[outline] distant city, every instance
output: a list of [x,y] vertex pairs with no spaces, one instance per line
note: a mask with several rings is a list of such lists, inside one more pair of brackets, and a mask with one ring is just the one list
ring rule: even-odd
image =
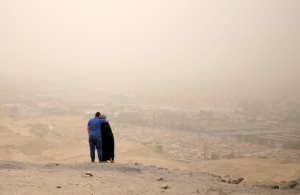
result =
[[[300,103],[287,101],[260,101],[252,99],[242,99],[238,101],[210,96],[190,95],[177,96],[171,95],[131,93],[113,93],[99,92],[99,98],[89,94],[83,98],[78,94],[57,93],[57,88],[49,93],[41,94],[16,94],[11,98],[3,98],[0,107],[3,113],[6,109],[15,120],[24,117],[42,117],[52,115],[62,116],[75,115],[81,115],[89,118],[94,115],[95,111],[100,111],[109,117],[117,135],[132,139],[142,140],[147,143],[154,143],[158,145],[163,145],[160,149],[165,155],[178,160],[191,161],[225,158],[233,158],[250,156],[260,158],[272,158],[286,160],[300,160]],[[145,133],[154,134],[157,139],[150,141]],[[181,135],[183,139],[176,142],[177,137],[172,134]],[[147,129],[143,134],[139,133],[139,128]],[[181,154],[186,156],[177,156]]]

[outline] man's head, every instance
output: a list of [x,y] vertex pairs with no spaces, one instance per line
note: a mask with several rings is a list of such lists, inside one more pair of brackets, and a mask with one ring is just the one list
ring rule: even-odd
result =
[[96,112],[95,114],[96,115],[94,116],[99,118],[101,115],[101,113],[100,112]]

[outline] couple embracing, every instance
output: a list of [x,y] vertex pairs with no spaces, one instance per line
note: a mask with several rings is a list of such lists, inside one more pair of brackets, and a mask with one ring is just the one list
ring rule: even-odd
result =
[[113,163],[114,161],[114,137],[109,124],[109,119],[105,116],[100,113],[101,112],[95,112],[95,117],[89,120],[87,125],[87,129],[89,136],[89,140],[90,152],[91,162],[95,162],[95,150],[97,150],[98,158],[99,162],[105,162],[109,161]]

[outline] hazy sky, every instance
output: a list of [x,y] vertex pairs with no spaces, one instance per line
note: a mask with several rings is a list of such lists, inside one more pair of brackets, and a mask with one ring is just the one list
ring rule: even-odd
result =
[[154,0],[148,1],[132,0],[0,0],[0,56],[1,76],[25,79],[32,78],[36,81],[54,79],[59,82],[67,81],[76,83],[80,82],[91,83],[104,80],[108,83],[117,83],[123,80],[132,83],[154,82],[164,84],[174,84],[183,83],[187,86],[192,85],[222,87],[223,85],[262,86],[268,87],[287,86],[292,90],[298,89],[300,68],[300,0],[294,0]]

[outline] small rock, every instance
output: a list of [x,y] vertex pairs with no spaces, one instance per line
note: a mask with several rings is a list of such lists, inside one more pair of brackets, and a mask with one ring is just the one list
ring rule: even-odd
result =
[[253,187],[258,188],[272,189],[279,189],[279,186],[275,184],[270,184],[272,185],[256,185]]
[[240,177],[236,179],[233,179],[229,177],[231,176],[227,175],[223,177],[222,176],[220,180],[223,182],[229,183],[232,184],[238,184],[245,179],[241,177]]
[[274,185],[269,186],[273,189],[279,189],[279,186],[274,184]]
[[57,188],[61,188],[61,186],[57,186]]
[[161,188],[166,189],[170,188],[169,187],[168,184],[163,184],[162,183]]
[[223,177],[222,176],[221,181],[224,182],[228,183],[230,179],[230,177],[231,176],[227,175]]
[[294,180],[293,180],[289,182],[288,185],[290,188],[294,188],[297,184],[298,186],[298,182]]
[[237,178],[239,179],[230,179],[228,183],[234,184],[238,184],[245,179],[241,177]]
[[161,178],[158,178],[157,181],[163,181],[165,179]]
[[83,174],[83,176],[88,177],[92,177],[94,175],[91,173],[87,172]]

